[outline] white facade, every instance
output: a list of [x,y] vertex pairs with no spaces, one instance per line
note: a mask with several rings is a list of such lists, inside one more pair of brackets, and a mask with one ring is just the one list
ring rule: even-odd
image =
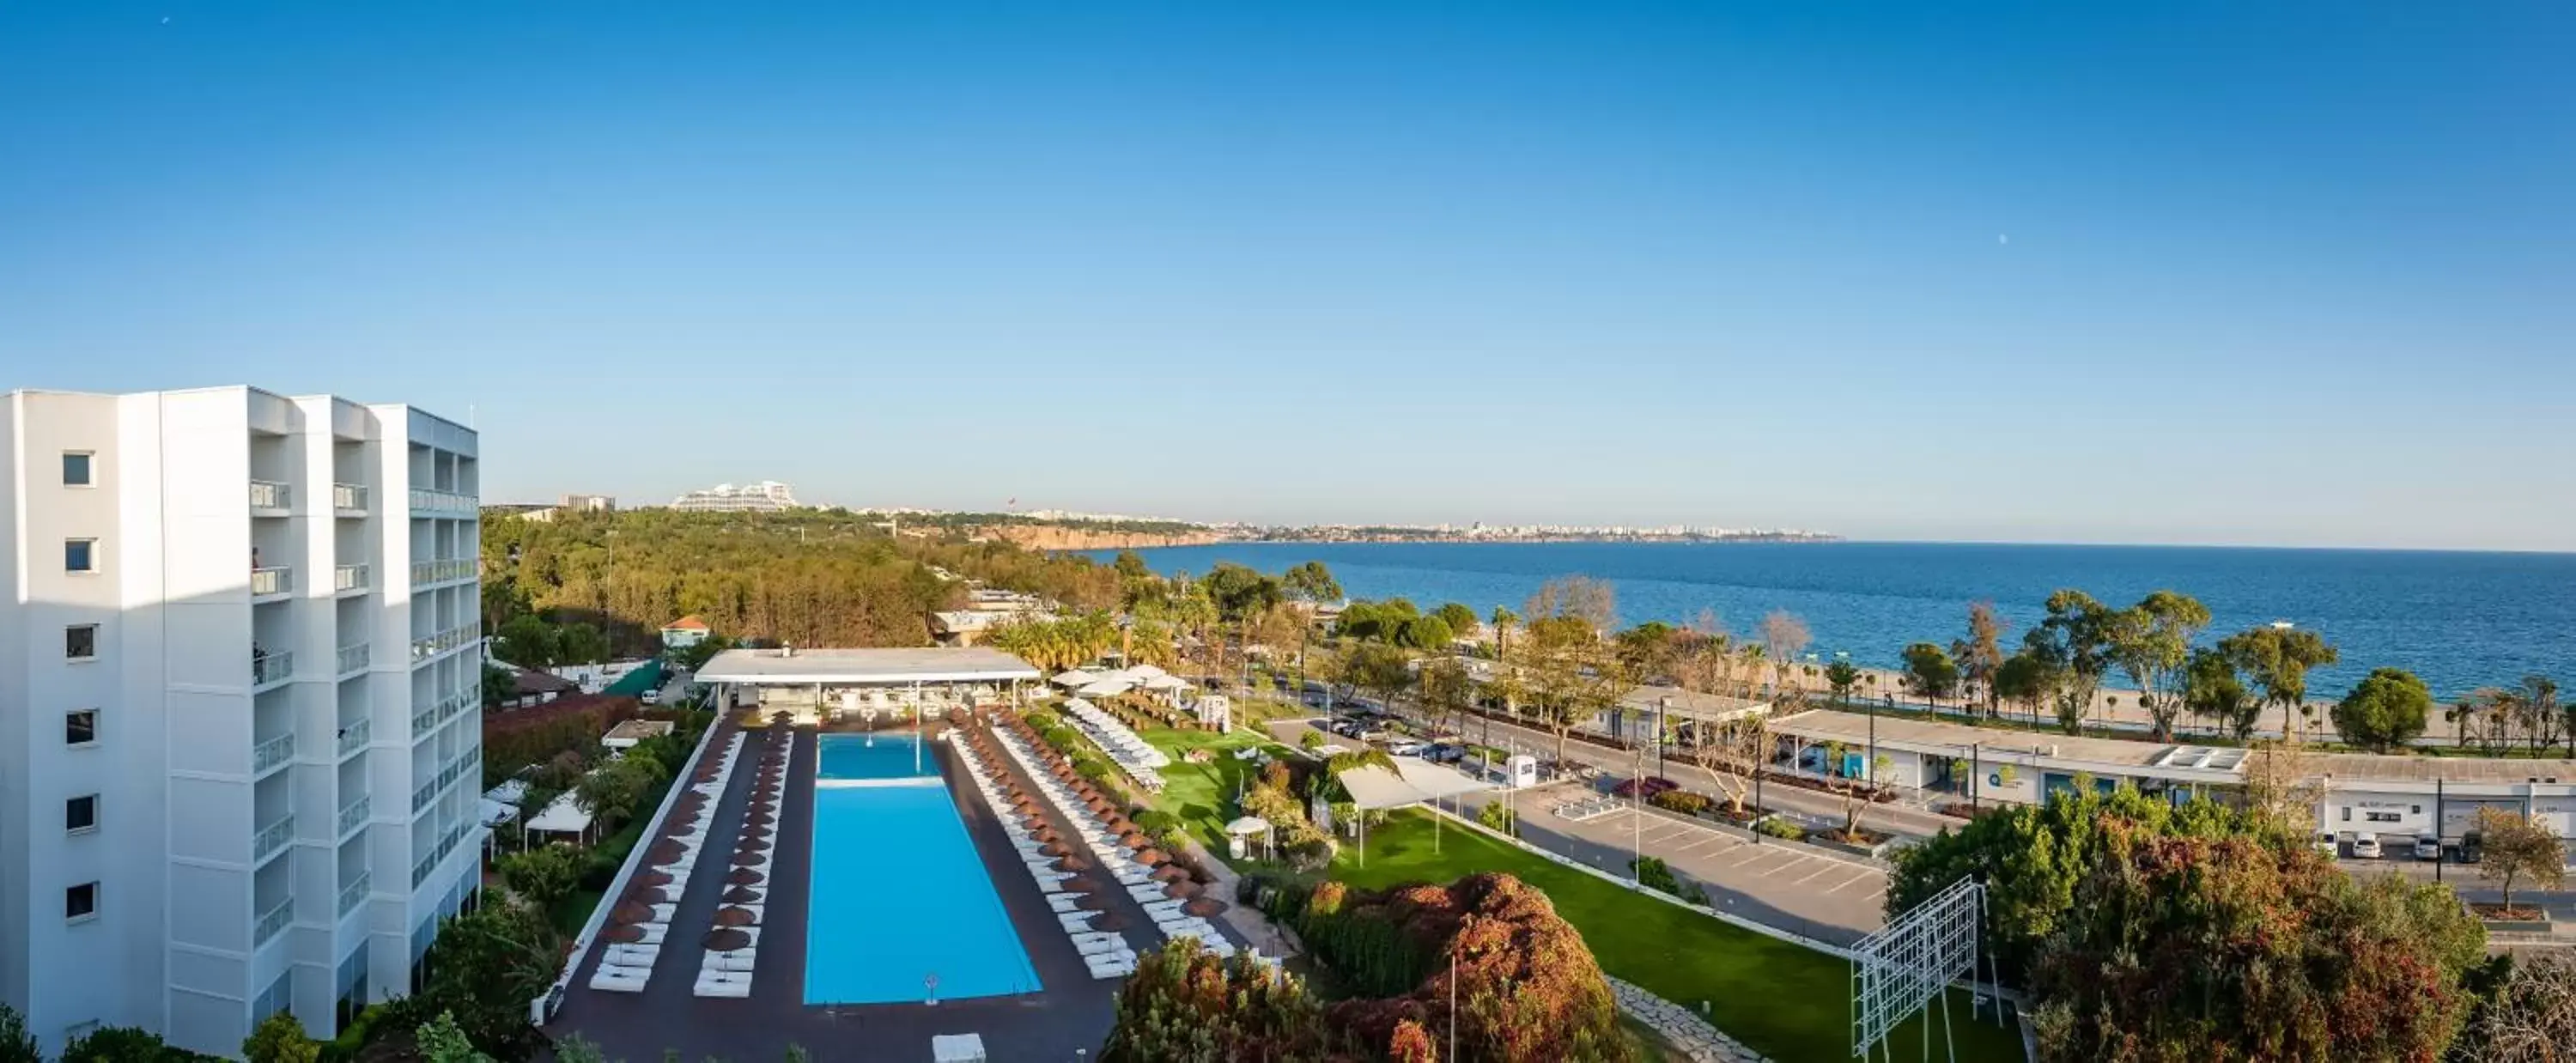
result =
[[741,486],[721,484],[709,489],[690,492],[674,498],[672,508],[681,510],[774,512],[799,507],[788,484],[775,481],[762,481],[756,484]]
[[113,395],[19,391],[0,396],[0,454],[8,519],[0,528],[0,747],[0,997],[20,1010],[49,1055],[93,1026],[140,1025],[185,1049],[231,1057],[260,1018],[289,1009],[318,1037],[332,1036],[345,1009],[404,994],[440,916],[456,911],[479,881],[480,698],[478,469],[476,433],[415,409],[229,388]]

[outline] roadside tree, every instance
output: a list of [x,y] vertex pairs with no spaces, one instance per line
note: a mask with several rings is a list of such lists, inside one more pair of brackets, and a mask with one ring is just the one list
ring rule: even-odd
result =
[[2029,711],[2032,725],[2037,726],[2042,705],[2049,700],[2051,674],[2045,661],[2026,649],[2006,659],[1998,668],[1994,680],[1993,691],[1998,700],[2021,704]]
[[2332,718],[2343,740],[2383,753],[2402,745],[2425,732],[2431,707],[2431,694],[2423,681],[2409,672],[2391,667],[2375,670],[2334,707]]
[[1848,660],[1839,659],[1826,667],[1824,675],[1837,707],[1848,706],[1852,689],[1860,683],[1862,672]]
[[1797,658],[1812,642],[1812,636],[1805,622],[1795,614],[1782,610],[1776,610],[1766,616],[1761,626],[1761,637],[1764,653],[1773,670],[1773,696],[1775,700],[1794,700],[1789,691],[1788,680]]
[[2491,995],[2481,1002],[2458,1040],[2453,1043],[2449,1058],[2460,1063],[2568,1063],[2576,1046],[2576,959],[2562,950],[2542,950],[2515,962]]
[[2204,647],[2193,651],[2185,668],[2183,702],[2188,711],[2219,726],[2240,741],[2246,740],[2259,720],[2262,704],[2241,680],[2233,657],[2222,649]]
[[1749,819],[1748,804],[1757,774],[1764,769],[1775,744],[1765,713],[1749,713],[1732,719],[1694,726],[1688,752],[1690,759],[1712,775],[1733,819],[1740,822]]
[[1421,665],[1415,679],[1417,695],[1421,704],[1443,722],[1445,727],[1453,733],[1459,730],[1474,703],[1475,685],[1464,662],[1455,657],[1443,655],[1426,660]]
[[1478,618],[1474,610],[1461,603],[1455,602],[1446,602],[1431,614],[1444,622],[1454,634],[1464,636],[1478,628]]
[[2080,734],[2084,720],[2090,713],[2109,667],[2113,613],[2086,593],[2065,588],[2052,594],[2046,602],[2047,618],[2025,637],[2025,651],[2040,660],[2049,698],[2060,726],[2070,734]]
[[2559,889],[2565,880],[2566,846],[2546,825],[2534,819],[2492,806],[2479,807],[2476,820],[2483,848],[2478,870],[2482,880],[2498,883],[2503,909],[2511,909],[2511,893],[2518,879],[2546,889]]
[[1986,706],[1986,714],[1991,717],[1999,713],[2000,696],[1996,689],[1996,677],[2005,659],[1999,640],[2010,625],[1999,616],[1991,602],[1976,601],[1968,606],[1967,637],[1953,642],[1949,652],[1958,663],[1962,678],[1971,696],[1981,696]]
[[2293,736],[2298,729],[2298,718],[2314,714],[2306,699],[2306,675],[2312,668],[2337,663],[2339,652],[2315,632],[2299,628],[2255,627],[2220,641],[2219,648],[2233,657],[2264,693],[2264,705],[2282,710],[2284,737]]
[[1942,699],[1956,695],[1961,670],[1945,650],[1935,643],[1919,642],[1907,646],[1903,652],[1905,667],[1904,683],[1907,691],[1925,699],[1937,708]]
[[2176,719],[2185,708],[2185,681],[2192,640],[2211,620],[2209,610],[2195,599],[2169,590],[2156,590],[2129,609],[2112,614],[2107,625],[2107,655],[2136,685],[2141,706],[2149,713],[2155,741],[2171,741]]

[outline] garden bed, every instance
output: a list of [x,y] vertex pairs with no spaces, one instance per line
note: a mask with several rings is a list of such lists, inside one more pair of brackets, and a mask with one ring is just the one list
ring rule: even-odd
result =
[[2550,933],[2553,925],[2547,913],[2539,907],[2519,904],[2508,907],[2500,904],[2485,902],[2473,902],[2468,906],[2490,931],[2529,933]]
[[1805,843],[1832,850],[1872,858],[1880,857],[1897,839],[1895,835],[1862,827],[1848,836],[1837,830],[1810,831],[1804,839]]

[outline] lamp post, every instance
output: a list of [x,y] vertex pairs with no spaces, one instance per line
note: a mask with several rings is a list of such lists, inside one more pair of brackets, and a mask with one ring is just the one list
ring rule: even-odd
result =
[[1660,696],[1657,701],[1657,716],[1654,737],[1659,776],[1668,776],[1668,765],[1665,746],[1665,736],[1671,699],[1669,696]]

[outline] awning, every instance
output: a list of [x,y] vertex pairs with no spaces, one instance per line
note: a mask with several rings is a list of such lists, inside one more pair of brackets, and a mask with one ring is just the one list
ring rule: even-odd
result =
[[1077,693],[1087,697],[1109,697],[1126,693],[1132,689],[1132,685],[1122,681],[1111,679],[1100,679],[1086,684],[1078,688]]
[[593,818],[589,812],[581,808],[575,794],[568,792],[559,796],[535,817],[526,822],[526,829],[533,833],[582,834],[592,825]]
[[1493,784],[1473,779],[1460,773],[1408,758],[1398,758],[1394,772],[1379,766],[1362,766],[1339,772],[1337,777],[1359,808],[1370,810],[1391,809],[1493,788]]
[[1147,690],[1168,691],[1186,690],[1193,686],[1188,681],[1166,674],[1150,677],[1142,684]]
[[1069,688],[1077,688],[1097,681],[1100,677],[1096,674],[1079,669],[1072,669],[1054,676],[1051,681],[1057,685]]
[[491,801],[512,806],[518,805],[522,803],[529,786],[527,780],[514,778],[507,780],[485,792],[483,797]]
[[509,822],[518,816],[519,810],[516,806],[486,797],[480,801],[480,823],[486,827],[496,827]]

